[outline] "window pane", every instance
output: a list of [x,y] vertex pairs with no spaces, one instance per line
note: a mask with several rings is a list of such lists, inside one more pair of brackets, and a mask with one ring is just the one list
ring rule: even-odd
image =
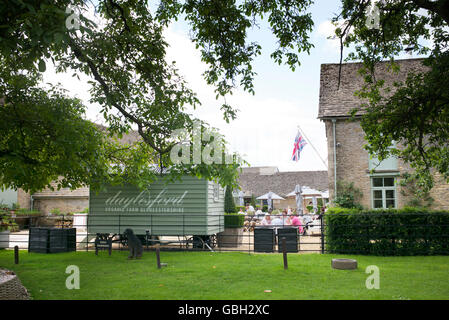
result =
[[382,191],[380,190],[375,190],[374,193],[374,199],[382,199]]
[[382,200],[374,200],[374,208],[383,208],[383,204]]
[[393,190],[386,190],[386,198],[389,199],[395,199],[395,191]]
[[387,187],[394,186],[394,178],[384,178],[384,186],[389,186]]
[[387,198],[386,203],[387,208],[395,208],[395,200],[393,199],[388,199]]
[[383,185],[383,178],[373,178],[373,187],[382,187]]

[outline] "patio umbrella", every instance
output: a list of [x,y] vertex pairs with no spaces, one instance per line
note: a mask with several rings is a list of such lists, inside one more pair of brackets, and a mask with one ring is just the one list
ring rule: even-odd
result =
[[272,200],[286,200],[275,193],[270,191],[270,192],[261,196],[256,199],[259,200],[267,200],[268,206],[268,210],[273,209],[273,208]]
[[244,206],[244,195],[243,191],[240,191],[239,194],[239,202],[240,206]]
[[269,212],[273,209],[272,202],[272,192],[269,192],[267,198],[268,196],[267,202],[268,206],[268,210]]
[[316,196],[313,196],[312,199],[313,209],[316,214],[318,210],[317,204],[317,200]]
[[303,214],[303,208],[302,210],[303,204],[302,189],[300,185],[296,185],[295,188],[296,201],[297,209],[297,213],[301,215]]
[[274,200],[285,200],[284,198],[280,196],[275,193],[270,191],[270,192],[267,193],[255,199],[258,200],[268,200],[268,197],[271,193],[271,199]]

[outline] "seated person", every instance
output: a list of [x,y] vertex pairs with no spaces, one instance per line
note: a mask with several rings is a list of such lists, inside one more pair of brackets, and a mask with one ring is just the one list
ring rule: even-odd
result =
[[271,225],[279,226],[283,226],[284,224],[284,223],[280,216],[278,215],[277,214],[273,220],[272,219]]
[[293,217],[291,221],[291,225],[297,227],[298,227],[299,233],[301,234],[303,233],[303,229],[301,221],[297,215],[295,215],[297,214],[293,215]]
[[313,219],[312,219],[311,215],[307,214],[303,216],[303,220],[304,224],[306,224],[310,222],[312,222]]
[[255,212],[253,217],[253,221],[261,221],[259,220],[263,219],[264,215],[265,215],[261,210],[259,207],[256,212]]
[[261,223],[261,225],[265,226],[270,225],[272,224],[270,223],[272,223],[270,214],[267,213],[263,219]]
[[237,213],[245,215],[247,214],[244,212],[243,213],[243,208],[240,208],[240,211]]

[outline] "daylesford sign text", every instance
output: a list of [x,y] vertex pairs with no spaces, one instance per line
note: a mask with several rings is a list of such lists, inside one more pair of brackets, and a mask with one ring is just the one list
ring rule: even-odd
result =
[[172,195],[167,195],[167,189],[162,189],[158,194],[152,193],[148,190],[144,190],[134,197],[121,196],[122,191],[119,191],[105,200],[105,212],[119,212],[121,213],[126,212],[157,213],[183,213],[184,209],[182,206],[184,199],[189,192],[185,190],[182,194],[174,196]]

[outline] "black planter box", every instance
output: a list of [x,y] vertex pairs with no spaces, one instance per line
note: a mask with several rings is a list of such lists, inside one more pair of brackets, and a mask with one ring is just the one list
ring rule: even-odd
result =
[[254,230],[254,251],[257,252],[274,252],[275,238],[275,233],[273,228],[265,227],[256,227]]
[[30,228],[28,248],[28,252],[43,253],[53,253],[75,251],[76,249],[76,228],[69,228],[65,229],[55,228]]
[[298,228],[296,227],[286,227],[282,228],[278,228],[277,230],[278,244],[278,248],[279,252],[283,252],[282,243],[282,238],[285,237],[286,239],[286,251],[289,252],[298,252]]

